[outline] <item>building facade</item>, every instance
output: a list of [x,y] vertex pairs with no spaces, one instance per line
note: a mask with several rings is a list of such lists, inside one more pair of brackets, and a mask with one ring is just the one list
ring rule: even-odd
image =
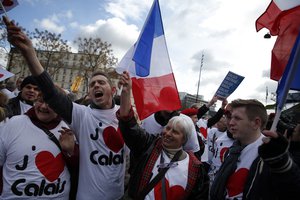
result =
[[[94,71],[102,71],[108,74],[114,84],[117,85],[118,78],[118,74],[115,72],[115,68],[101,64],[97,66],[90,67],[86,61],[93,56],[86,54],[82,53],[60,52],[36,51],[38,57],[41,63],[45,69],[50,75],[55,83],[56,84],[66,90],[75,93],[77,98],[80,98],[85,95],[88,91],[88,79]],[[17,49],[12,48],[9,54],[8,59],[7,70],[16,75],[10,79],[16,80],[19,77],[25,77],[31,74],[25,61],[23,57]],[[75,80],[79,80],[78,77],[82,80],[78,84],[77,91],[71,91],[71,87]]]

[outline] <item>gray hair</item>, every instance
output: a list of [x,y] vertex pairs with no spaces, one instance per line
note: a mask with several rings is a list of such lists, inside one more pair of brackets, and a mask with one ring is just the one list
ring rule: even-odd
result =
[[180,116],[175,116],[170,119],[169,122],[172,126],[173,128],[177,127],[178,129],[178,126],[182,128],[181,129],[185,137],[185,144],[191,136],[195,131],[195,126],[193,122],[190,117],[189,117],[185,115],[178,115]]

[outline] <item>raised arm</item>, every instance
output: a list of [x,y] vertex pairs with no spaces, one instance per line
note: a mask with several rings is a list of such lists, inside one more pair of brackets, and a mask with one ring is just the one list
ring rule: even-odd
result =
[[129,115],[131,108],[131,90],[132,84],[131,79],[128,72],[123,72],[123,73],[120,78],[119,84],[123,86],[120,98],[120,117],[126,117]]
[[70,124],[72,119],[72,110],[73,106],[72,101],[68,99],[66,95],[61,94],[57,91],[51,78],[47,72],[44,69],[39,61],[34,48],[30,39],[26,35],[26,34],[22,32],[21,28],[15,25],[13,21],[9,21],[7,17],[3,17],[3,20],[6,25],[8,34],[8,41],[20,51],[24,57],[28,65],[29,69],[33,76],[35,76],[38,83],[39,87],[44,95],[45,100],[55,112],[61,116],[66,122]]
[[31,75],[37,76],[41,74],[44,70],[36,55],[36,53],[34,49],[31,41],[24,32],[22,32],[21,28],[15,25],[14,21],[9,21],[8,17],[3,16],[3,20],[6,25],[7,29],[8,37],[8,41],[14,46],[18,49],[19,49],[28,64],[30,72],[33,74]]
[[258,152],[260,156],[263,160],[266,165],[268,165],[271,170],[273,183],[274,185],[278,186],[278,191],[284,196],[288,199],[292,199],[300,194],[299,187],[300,189],[300,170],[299,168],[292,159],[288,151],[289,143],[287,139],[282,135],[272,131],[265,130],[263,133],[266,137],[263,140],[263,144],[259,147]]
[[218,99],[217,96],[213,96],[213,97],[207,104],[202,106],[198,109],[197,118],[199,119],[203,117],[208,110],[209,112],[209,107],[210,107],[215,103],[216,103]]
[[219,109],[215,115],[208,119],[207,126],[207,127],[211,127],[219,121],[222,117],[224,113],[225,108],[228,102],[227,99],[224,99],[222,102],[221,108]]
[[135,157],[138,157],[146,151],[152,143],[155,136],[151,134],[146,133],[145,129],[140,128],[135,119],[133,110],[131,104],[131,89],[132,85],[130,77],[128,72],[123,72],[120,78],[119,84],[123,86],[120,98],[120,108],[117,113],[117,117],[119,120],[119,127],[123,136],[125,142],[127,146],[128,146]]

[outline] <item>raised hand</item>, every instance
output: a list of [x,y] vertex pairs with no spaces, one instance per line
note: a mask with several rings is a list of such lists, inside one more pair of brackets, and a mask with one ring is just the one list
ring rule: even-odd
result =
[[69,156],[73,155],[74,148],[75,144],[75,138],[73,133],[71,129],[64,127],[61,128],[63,129],[59,131],[61,134],[59,138],[59,141],[62,148],[62,151],[68,155]]
[[227,99],[224,99],[222,102],[221,108],[224,109],[225,109],[225,108],[228,103]]
[[9,20],[7,17],[3,16],[3,20],[7,28],[8,40],[11,44],[21,51],[22,54],[27,62],[30,72],[31,70],[32,75],[37,76],[41,74],[44,70],[42,66],[37,57],[31,41],[27,36],[25,33],[23,33],[20,27],[16,26],[14,22]]
[[123,87],[122,90],[120,98],[121,103],[120,106],[120,116],[123,117],[128,116],[129,112],[130,114],[131,104],[131,94],[132,82],[129,73],[124,71],[119,80],[119,84]]
[[260,156],[264,161],[271,168],[273,172],[279,173],[284,172],[290,169],[292,165],[292,160],[289,155],[288,150],[289,143],[286,138],[282,135],[272,131],[266,131],[268,130],[262,132],[266,137],[267,138],[263,138],[263,144],[259,147],[258,152]]
[[33,50],[32,42],[22,30],[20,27],[16,26],[14,22],[9,20],[7,17],[3,16],[3,20],[7,28],[8,40],[12,45],[19,49],[22,53],[23,54],[29,51],[29,50]]

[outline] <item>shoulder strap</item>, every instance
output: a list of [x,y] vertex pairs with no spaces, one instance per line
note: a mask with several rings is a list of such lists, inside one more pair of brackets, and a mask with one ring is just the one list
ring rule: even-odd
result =
[[53,133],[51,132],[47,129],[40,127],[38,127],[46,133],[44,134],[47,134],[49,139],[54,142],[61,151],[62,151],[62,150],[61,146],[59,142]]
[[[141,200],[145,198],[145,197],[155,186],[164,176],[167,171],[170,167],[171,166],[166,166],[168,167],[162,168],[159,172],[150,182],[140,193],[137,198],[137,200]],[[182,153],[182,151],[178,151],[174,156],[170,162],[170,163],[178,161],[179,158]]]

